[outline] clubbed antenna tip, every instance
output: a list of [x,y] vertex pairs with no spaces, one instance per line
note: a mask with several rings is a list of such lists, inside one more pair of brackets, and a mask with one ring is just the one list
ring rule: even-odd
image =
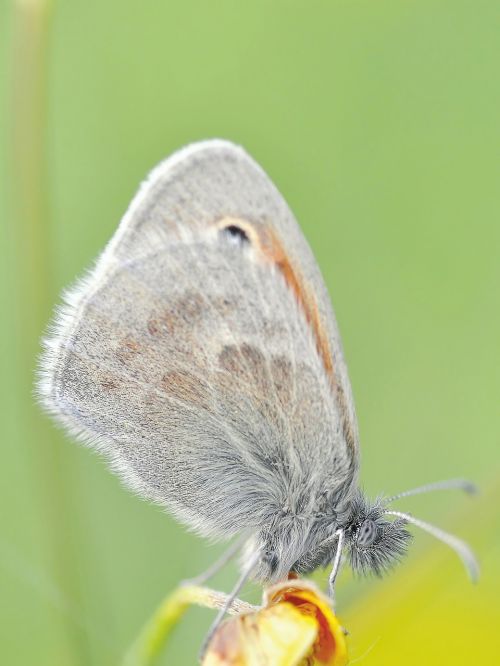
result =
[[461,490],[469,494],[476,494],[480,491],[477,486],[469,480],[461,479],[452,479],[448,480],[440,481],[421,486],[405,491],[399,493],[390,497],[386,500],[387,504],[402,498],[419,494],[440,490],[447,490],[456,489]]

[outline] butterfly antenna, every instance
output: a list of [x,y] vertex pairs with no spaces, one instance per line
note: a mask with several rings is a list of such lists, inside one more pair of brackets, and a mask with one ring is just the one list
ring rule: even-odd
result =
[[386,510],[385,513],[391,515],[401,518],[414,525],[422,529],[449,546],[455,551],[462,561],[473,583],[478,581],[480,569],[477,560],[473,552],[467,543],[455,536],[446,532],[440,528],[410,515],[406,513],[396,511]]
[[413,495],[421,494],[438,490],[447,490],[456,489],[461,490],[469,494],[476,494],[478,490],[477,486],[468,480],[460,479],[452,479],[448,480],[440,481],[428,484],[405,491],[399,493],[390,497],[386,501],[387,503],[391,503],[396,500]]

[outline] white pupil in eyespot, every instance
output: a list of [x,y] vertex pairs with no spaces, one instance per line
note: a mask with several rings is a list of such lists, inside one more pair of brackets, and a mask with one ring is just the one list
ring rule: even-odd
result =
[[377,530],[374,521],[367,519],[361,524],[358,535],[357,541],[360,546],[368,546],[372,544],[375,539],[377,534]]

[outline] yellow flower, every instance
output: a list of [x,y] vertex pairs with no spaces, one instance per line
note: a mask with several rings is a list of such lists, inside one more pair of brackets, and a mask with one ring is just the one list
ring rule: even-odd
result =
[[225,622],[216,633],[209,646],[202,666],[344,666],[347,662],[347,653],[344,633],[326,597],[309,581],[291,580],[271,587],[265,593],[263,607],[255,612],[241,614]]

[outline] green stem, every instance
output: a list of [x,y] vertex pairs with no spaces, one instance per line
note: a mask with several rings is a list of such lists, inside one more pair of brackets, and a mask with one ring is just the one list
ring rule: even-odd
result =
[[[140,635],[125,657],[122,666],[149,666],[159,655],[173,629],[188,607],[193,604],[214,609],[218,609],[223,607],[227,598],[225,594],[208,588],[191,585],[181,585],[172,593],[168,595],[145,626]],[[236,599],[231,606],[228,612],[232,614],[255,611],[256,607]]]

